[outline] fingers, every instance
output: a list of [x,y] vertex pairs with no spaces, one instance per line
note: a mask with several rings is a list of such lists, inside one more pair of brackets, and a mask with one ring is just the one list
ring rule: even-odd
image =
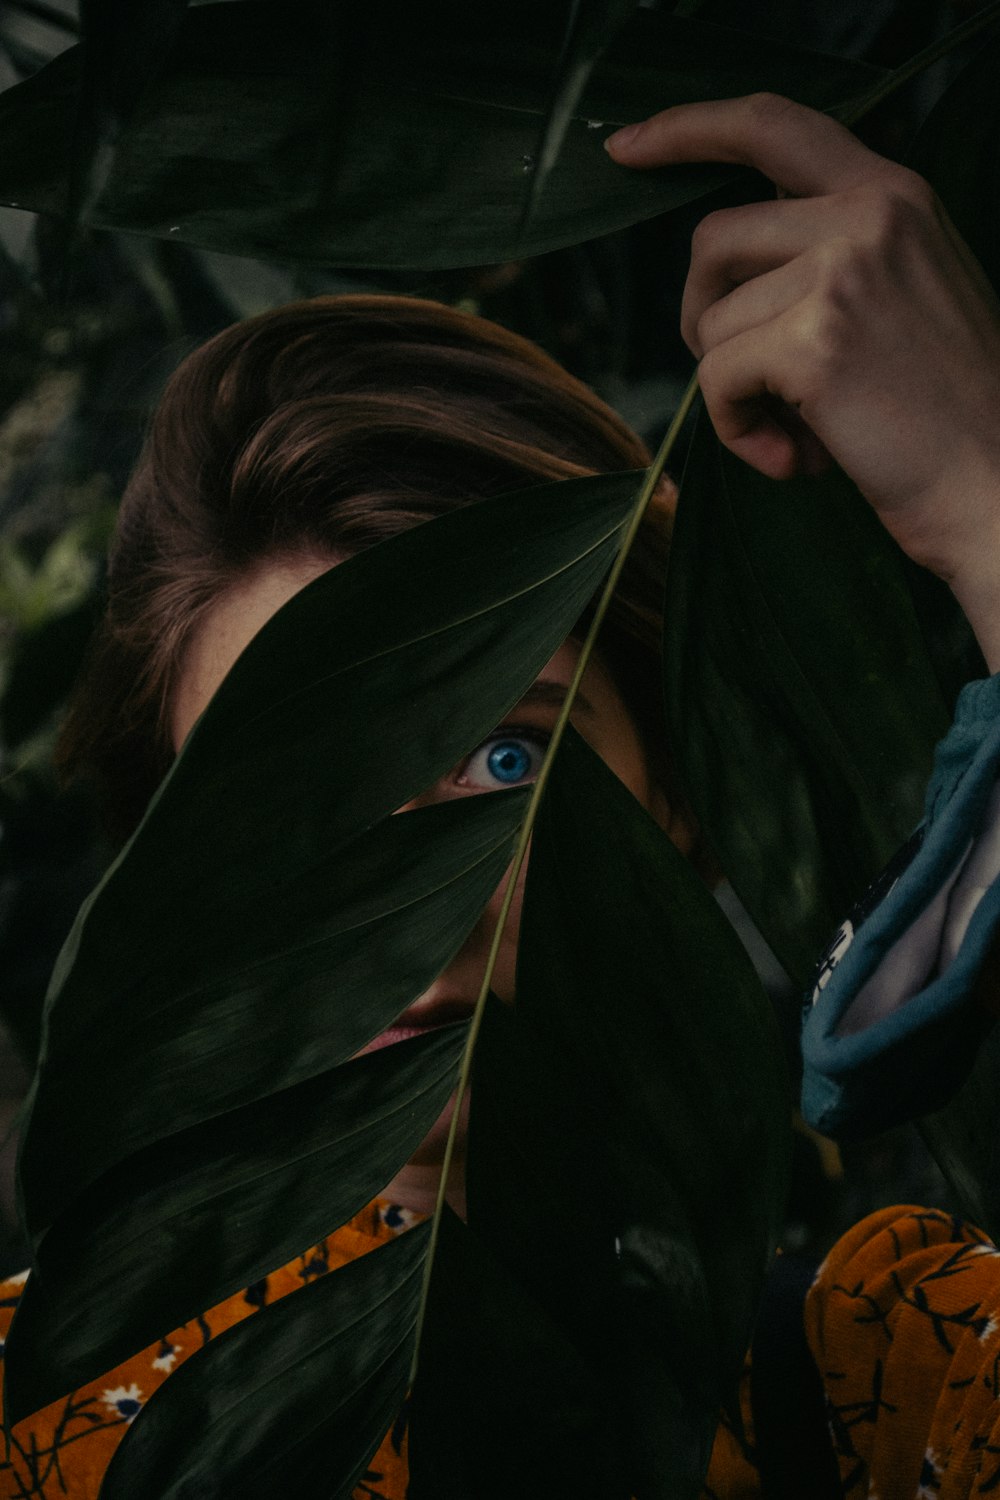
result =
[[748,327],[710,348],[700,362],[699,379],[708,414],[721,441],[736,455],[772,479],[786,479],[797,474],[822,472],[830,462],[827,450],[798,411],[809,363],[804,354],[812,342],[808,310],[797,302],[776,318],[768,318],[766,334],[758,327]]
[[674,106],[635,126],[628,126],[609,137],[604,145],[614,160],[629,167],[654,167],[681,163],[715,161],[746,165],[760,171],[784,192],[797,198],[843,191],[894,169],[892,164],[866,148],[847,129],[829,117],[777,95],[757,94],[741,98]]
[[[792,262],[826,240],[846,234],[842,199],[790,199],[718,211],[707,216],[696,228],[692,242],[692,257],[682,305],[681,333],[697,357],[721,335],[707,339],[703,319],[712,316],[713,305],[729,297],[734,289]],[[866,206],[858,205],[862,219]],[[752,320],[761,321],[761,316],[755,312]],[[742,305],[752,307],[748,297]]]
[[807,258],[800,257],[790,263],[738,285],[726,295],[702,300],[693,288],[693,277],[689,279],[682,308],[681,332],[692,352],[698,360],[715,347],[749,330],[760,328],[782,315],[785,311],[811,293],[812,279]]

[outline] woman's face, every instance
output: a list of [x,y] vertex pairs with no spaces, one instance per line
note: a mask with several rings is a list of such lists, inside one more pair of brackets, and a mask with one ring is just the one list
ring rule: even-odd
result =
[[[235,583],[204,615],[185,654],[171,706],[173,746],[178,749],[240,653],[271,616],[298,591],[333,564],[330,558],[302,557],[265,562],[251,575]],[[478,795],[531,781],[535,778],[579,655],[579,645],[571,638],[557,651],[522,700],[483,743],[406,808],[450,799]],[[571,718],[578,731],[686,853],[692,833],[684,819],[674,814],[653,779],[644,746],[613,681],[600,661],[591,659]],[[477,998],[503,892],[502,882],[459,953],[431,987],[405,1011],[392,1028],[367,1046],[366,1052],[471,1014]],[[425,1212],[432,1209],[451,1112],[449,1104],[404,1170],[387,1186],[385,1195],[403,1206]],[[502,1001],[512,1003],[524,874],[523,868],[491,985]],[[461,1210],[461,1182],[456,1176],[453,1194]]]

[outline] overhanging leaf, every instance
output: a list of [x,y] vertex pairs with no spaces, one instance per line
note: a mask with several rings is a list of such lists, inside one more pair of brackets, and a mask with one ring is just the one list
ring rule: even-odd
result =
[[222,1334],[184,1364],[131,1424],[103,1480],[100,1500],[134,1500],[139,1494],[179,1500],[201,1493],[219,1500],[271,1500],[278,1494],[314,1493],[347,1500],[404,1399],[423,1257],[427,1247],[426,1225],[418,1227],[266,1308]]
[[[525,803],[523,791],[418,810],[389,820],[355,845],[274,890],[269,904],[252,900],[254,892],[235,870],[233,880],[248,896],[242,909],[232,904],[215,927],[177,929],[166,922],[157,942],[144,955],[149,969],[134,980],[111,971],[99,994],[115,1008],[116,1067],[95,1099],[93,1038],[59,1053],[40,1084],[29,1138],[40,1162],[69,1153],[77,1179],[46,1170],[30,1203],[41,1224],[67,1206],[89,1183],[129,1154],[332,1068],[356,1052],[424,991],[455,954],[503,874]],[[62,1003],[82,1004],[101,976],[99,952],[73,972]],[[59,1122],[67,1117],[77,1121],[71,1144]],[[54,1196],[64,1181],[65,1200]]]
[[130,120],[143,93],[165,65],[181,26],[188,0],[144,0],[140,6],[129,0],[80,0],[80,14],[82,41],[81,86],[70,173],[71,215],[74,223],[87,214],[98,200],[111,173],[118,139]]
[[[745,954],[705,887],[667,838],[597,757],[571,732],[562,747],[535,832],[520,936],[516,1008],[510,1013],[495,1008],[484,1027],[474,1075],[468,1173],[470,1223],[599,1377],[616,1442],[611,1469],[638,1498],[697,1494],[721,1405],[735,1383],[751,1332],[760,1288],[782,1219],[788,1146],[788,1087],[774,1016]],[[472,1495],[479,1454],[465,1452],[465,1471]]]
[[533,158],[521,215],[519,238],[523,238],[536,212],[552,170],[555,165],[581,96],[594,67],[612,40],[636,9],[635,0],[569,0],[566,29],[556,65],[551,94]]
[[[197,973],[198,955],[219,928],[238,980],[248,940],[247,920],[280,903],[282,889],[312,878],[352,836],[429,786],[490,731],[527,688],[576,621],[608,563],[635,488],[634,476],[616,475],[546,486],[449,513],[352,558],[308,586],[271,620],[231,671],[158,793],[136,835],[83,910],[56,967],[47,1007],[42,1057],[19,1166],[26,1224],[35,1238],[94,1177],[138,1141],[156,1138],[142,1124],[152,1022],[135,1031],[102,1091],[81,1088],[81,1080],[105,1074],[107,1035],[115,1028],[123,997],[143,995],[145,982],[162,966],[170,983],[179,959]],[[285,1017],[267,986],[256,996],[256,1023],[242,1006],[229,1016],[226,986],[217,993],[217,1024],[231,1020],[186,1096],[173,1104],[188,1123],[253,1097],[261,1072],[280,1088],[324,1070],[369,1036],[335,1038],[331,1058],[321,979],[307,952],[305,982],[321,985],[294,1036],[279,1042]],[[199,1023],[205,994],[179,1020],[156,1061],[166,1079],[183,1077],[205,1051]],[[277,1055],[259,1054],[257,1073],[246,1090],[229,1062],[228,1043],[245,1067],[250,1036]],[[367,1012],[372,1036],[385,1024],[385,1009]],[[283,953],[293,941],[279,929],[273,935]],[[116,1113],[119,1107],[129,1112],[128,1135]]]
[[454,1085],[465,1029],[450,1027],[356,1059],[331,1072],[140,1150],[91,1186],[82,1203],[54,1223],[38,1247],[36,1265],[19,1303],[5,1358],[5,1413],[13,1423],[95,1378],[179,1326],[270,1273],[358,1213],[409,1159],[445,1106]]
[[817,479],[771,482],[727,454],[702,417],[684,478],[673,544],[664,640],[668,718],[688,793],[727,874],[751,916],[791,975],[802,984],[836,926],[919,819],[934,744],[947,727],[948,711],[910,595],[904,561],[853,485],[839,471]]
[[899,90],[943,59],[957,53],[973,39],[994,26],[1000,18],[1000,0],[992,0],[929,43],[879,80],[875,81],[851,101],[830,111],[843,123],[851,129]]
[[[602,149],[603,128],[642,118],[673,103],[773,89],[822,108],[853,97],[879,76],[877,69],[640,8],[592,73],[526,235],[518,239],[520,209],[561,39],[560,17],[551,6],[516,0],[497,8],[471,8],[457,0],[437,0],[431,11],[396,0],[377,0],[370,8],[371,34],[380,37],[379,51],[357,85],[354,119],[343,127],[333,198],[322,143],[330,128],[329,74],[316,66],[317,36],[271,4],[233,3],[199,6],[188,12],[177,48],[121,140],[110,178],[89,222],[248,256],[344,267],[446,267],[500,261],[580,242],[683,204],[730,179],[733,168],[711,165],[638,173],[614,165]],[[0,201],[48,213],[63,211],[80,59],[76,48],[0,99]]]

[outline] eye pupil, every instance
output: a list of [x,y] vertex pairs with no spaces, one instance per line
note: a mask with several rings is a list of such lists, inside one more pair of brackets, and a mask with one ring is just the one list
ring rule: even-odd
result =
[[520,744],[514,741],[503,741],[494,745],[487,758],[487,764],[490,774],[500,781],[512,783],[522,780],[531,772],[531,758],[527,750]]

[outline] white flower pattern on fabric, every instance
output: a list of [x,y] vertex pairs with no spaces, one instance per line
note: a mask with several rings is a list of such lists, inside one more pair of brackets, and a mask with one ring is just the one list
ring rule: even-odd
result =
[[943,1476],[943,1470],[938,1461],[938,1457],[932,1449],[928,1448],[925,1452],[921,1470],[919,1486],[914,1500],[938,1500],[940,1492],[940,1483]]
[[109,1410],[124,1418],[127,1422],[131,1422],[141,1409],[143,1404],[141,1388],[135,1382],[127,1387],[121,1386],[111,1389],[106,1389],[102,1394],[102,1400]]
[[378,1211],[381,1222],[395,1234],[402,1233],[421,1221],[426,1216],[401,1206],[379,1202]]
[[170,1374],[177,1359],[178,1346],[171,1344],[167,1339],[162,1340],[152,1361],[152,1369]]
[[811,999],[813,1007],[817,1004],[837,965],[847,951],[854,939],[855,929],[853,922],[848,918],[843,922],[836,935],[821,959],[814,980]]

